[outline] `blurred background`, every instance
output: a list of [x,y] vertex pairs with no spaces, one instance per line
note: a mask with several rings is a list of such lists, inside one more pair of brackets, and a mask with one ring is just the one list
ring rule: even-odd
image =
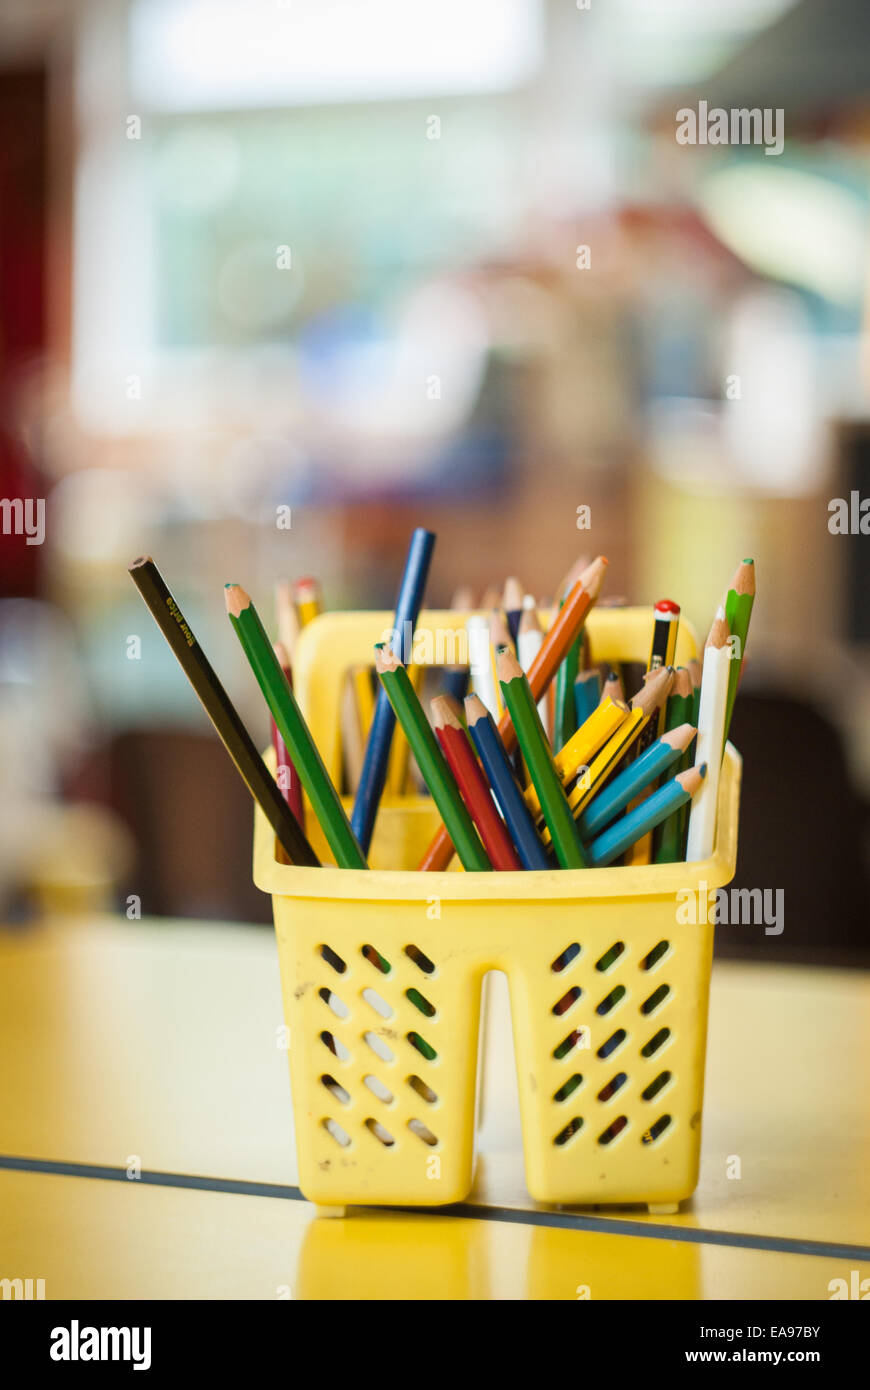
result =
[[[22,926],[47,911],[111,910],[267,922],[271,906],[250,884],[250,802],[125,571],[135,555],[152,553],[260,745],[269,739],[264,709],[223,612],[222,583],[239,578],[266,607],[275,579],[317,575],[328,607],[391,608],[410,529],[424,523],[439,534],[428,602],[445,607],[460,582],[476,594],[516,572],[535,595],[548,596],[580,551],[610,557],[608,591],[642,604],[673,596],[702,638],[740,558],[755,556],[759,589],[732,739],[745,758],[738,884],[786,892],[783,936],[744,925],[718,931],[723,954],[870,964],[868,800],[870,796],[870,538],[829,532],[831,499],[870,498],[870,242],[870,12],[857,0],[655,0],[474,0],[365,0],[4,0],[0,13],[0,496],[46,500],[43,545],[4,522],[0,568],[0,918]],[[709,106],[782,108],[786,147],[682,145],[675,140],[677,110]],[[291,530],[274,525],[279,505],[292,508]],[[576,529],[579,506],[590,507],[591,530]]]

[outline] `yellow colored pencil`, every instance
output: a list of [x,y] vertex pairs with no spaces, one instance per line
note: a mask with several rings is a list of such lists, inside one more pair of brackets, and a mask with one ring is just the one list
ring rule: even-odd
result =
[[[624,703],[606,699],[601,702],[564,746],[554,757],[554,766],[564,786],[574,780],[580,770],[587,767],[594,756],[611,739],[630,716],[629,707]],[[534,815],[540,815],[540,807],[534,786],[529,785],[524,793],[529,810]]]

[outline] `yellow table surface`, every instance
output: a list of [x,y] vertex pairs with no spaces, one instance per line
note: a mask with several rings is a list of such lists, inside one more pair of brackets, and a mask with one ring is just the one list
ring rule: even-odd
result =
[[[378,1297],[575,1298],[577,1286],[589,1285],[594,1297],[827,1297],[827,1284],[846,1268],[870,1269],[870,1114],[862,1078],[870,1046],[870,977],[859,973],[717,963],[713,976],[701,1177],[696,1197],[676,1215],[651,1217],[639,1209],[578,1211],[561,1230],[528,1198],[524,1187],[505,981],[489,979],[481,1133],[475,1189],[462,1215],[354,1212],[346,1222],[312,1221],[309,1205],[265,1195],[184,1189],[40,1172],[0,1171],[0,1253],[18,1269],[53,1280],[47,1296],[276,1297],[275,1288],[287,1284],[295,1297],[356,1297],[354,1270],[331,1271],[333,1246],[367,1257],[350,1263],[377,1271]],[[102,918],[0,932],[0,1154],[7,1158],[123,1170],[136,1161],[148,1172],[292,1187],[297,1182],[275,942],[260,928]],[[409,1258],[398,1278],[392,1253],[405,1244]],[[656,1240],[638,1233],[658,1226]],[[805,1254],[804,1241],[823,1246]]]
[[0,1248],[3,1266],[21,1277],[45,1278],[45,1299],[102,1298],[239,1299],[592,1299],[828,1299],[828,1282],[858,1268],[862,1278],[870,1277],[870,1266],[842,1260],[460,1218],[354,1210],[345,1220],[317,1220],[309,1203],[22,1172],[0,1172]]

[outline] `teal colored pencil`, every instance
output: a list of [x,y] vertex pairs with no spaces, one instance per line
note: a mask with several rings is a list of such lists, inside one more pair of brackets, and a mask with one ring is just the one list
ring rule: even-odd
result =
[[605,867],[621,855],[675,810],[691,799],[706,774],[706,763],[678,774],[634,809],[616,821],[586,847],[588,867]]
[[[580,729],[599,703],[601,698],[601,678],[597,667],[591,670],[583,671],[575,678],[574,685],[575,728]],[[561,743],[558,747],[565,746]]]
[[653,783],[681,757],[695,736],[696,730],[687,723],[664,734],[634,761],[628,763],[624,770],[592,799],[578,821],[578,827],[584,840],[594,839],[631,801]]

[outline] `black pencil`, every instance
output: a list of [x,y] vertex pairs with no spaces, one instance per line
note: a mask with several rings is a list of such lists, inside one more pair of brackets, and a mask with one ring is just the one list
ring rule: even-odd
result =
[[141,556],[128,568],[132,578],[183,670],[249,790],[269,821],[280,843],[293,865],[318,866],[319,860],[282,796],[225,690],[203,652],[152,559]]

